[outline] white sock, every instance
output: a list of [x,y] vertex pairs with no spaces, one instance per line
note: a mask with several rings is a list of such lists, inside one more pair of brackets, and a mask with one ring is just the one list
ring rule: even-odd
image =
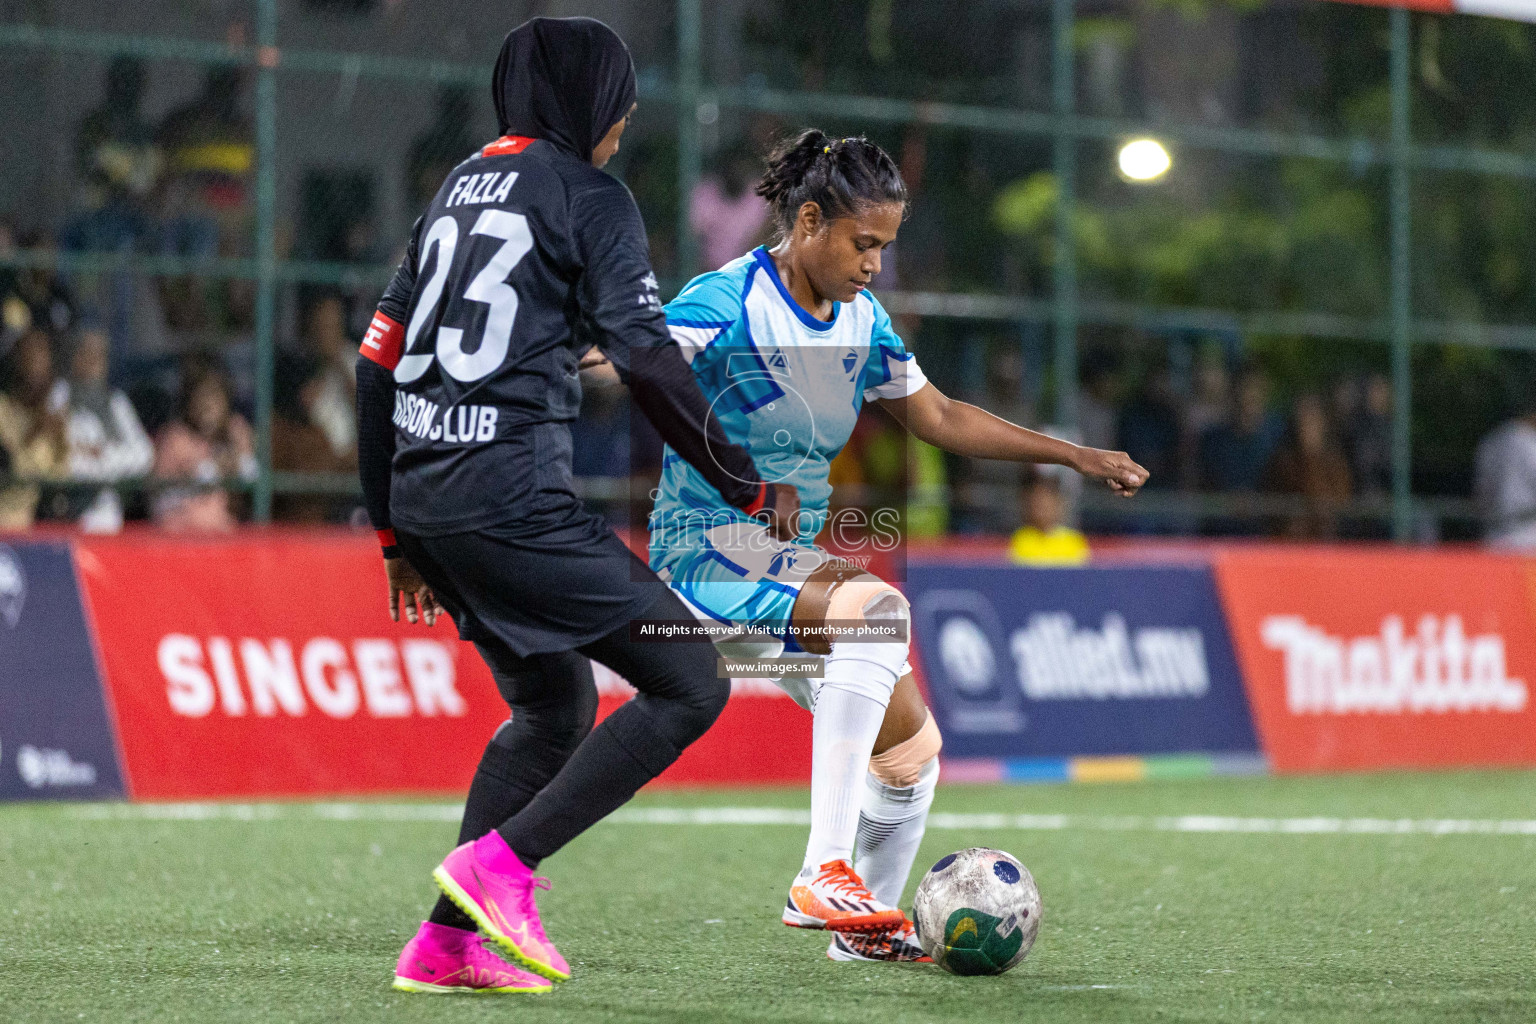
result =
[[840,859],[852,862],[863,779],[885,712],[885,706],[868,696],[825,685],[817,693],[813,724],[811,829],[801,875],[812,875],[821,864]]
[[923,766],[918,782],[911,787],[895,788],[886,785],[871,773],[867,773],[858,825],[856,871],[876,898],[887,905],[898,906],[925,830],[927,817],[933,801],[939,773],[939,762],[936,755]]
[[826,662],[824,677],[814,697],[811,814],[811,828],[802,875],[812,873],[822,864],[839,859],[852,861],[864,778],[875,741],[908,648],[906,643],[834,642]]

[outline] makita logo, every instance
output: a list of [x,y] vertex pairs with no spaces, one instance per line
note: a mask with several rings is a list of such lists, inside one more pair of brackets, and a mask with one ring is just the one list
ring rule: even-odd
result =
[[1508,676],[1504,639],[1495,632],[1468,637],[1460,617],[1423,615],[1414,634],[1408,634],[1402,617],[1393,614],[1383,618],[1379,634],[1351,638],[1337,637],[1295,615],[1269,616],[1261,624],[1261,639],[1267,647],[1284,653],[1287,708],[1294,714],[1399,713],[1488,711],[1519,712],[1526,706],[1526,681]]
[[1121,615],[1112,612],[1105,615],[1101,628],[1078,627],[1070,613],[1055,612],[1032,615],[1026,628],[1014,632],[1010,642],[1020,686],[1030,700],[1099,699],[1198,698],[1208,693],[1210,681],[1204,638],[1199,627],[1145,627],[1130,631]]
[[157,656],[172,711],[186,717],[204,717],[218,707],[228,716],[303,716],[311,705],[330,718],[348,719],[363,708],[370,717],[464,716],[468,705],[456,689],[456,669],[451,650],[442,642],[425,639],[356,639],[347,646],[330,637],[314,637],[296,647],[286,639],[262,640],[213,636],[205,639],[172,633],[159,642]]

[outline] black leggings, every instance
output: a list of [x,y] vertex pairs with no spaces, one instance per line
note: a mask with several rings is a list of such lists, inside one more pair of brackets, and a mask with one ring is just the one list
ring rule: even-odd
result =
[[501,695],[514,713],[493,735],[481,759],[467,798],[458,843],[471,841],[500,826],[522,808],[553,778],[593,727],[598,701],[589,660],[573,651],[518,657],[500,645],[476,644],[491,672]]
[[[494,735],[482,758],[466,806],[459,842],[468,842],[496,827],[524,861],[533,866],[628,800],[644,784],[666,768],[717,719],[729,695],[729,680],[717,678],[715,648],[708,642],[678,643],[635,642],[626,623],[575,651],[519,656],[496,641],[476,643],[513,715]],[[638,694],[593,730],[597,699],[589,657],[616,671],[635,687]],[[640,618],[680,620],[692,617],[674,593],[662,588],[651,608]]]

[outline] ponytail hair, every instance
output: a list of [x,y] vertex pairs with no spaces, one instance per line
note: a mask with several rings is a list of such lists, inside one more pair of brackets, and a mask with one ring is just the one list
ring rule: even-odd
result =
[[781,144],[769,158],[766,172],[754,191],[769,204],[781,236],[788,236],[803,204],[814,201],[828,220],[851,216],[866,207],[888,203],[901,203],[905,214],[907,191],[894,160],[882,149],[862,136],[833,139],[816,129],[808,129]]

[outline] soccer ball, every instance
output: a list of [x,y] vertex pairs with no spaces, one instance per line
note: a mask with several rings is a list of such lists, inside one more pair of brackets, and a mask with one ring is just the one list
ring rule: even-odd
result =
[[914,915],[918,941],[925,952],[942,968],[956,975],[999,975],[1021,962],[1034,944],[1041,920],[1042,906],[1040,894],[1029,871],[1015,858],[1003,851],[972,847],[941,858],[924,877],[915,894]]

